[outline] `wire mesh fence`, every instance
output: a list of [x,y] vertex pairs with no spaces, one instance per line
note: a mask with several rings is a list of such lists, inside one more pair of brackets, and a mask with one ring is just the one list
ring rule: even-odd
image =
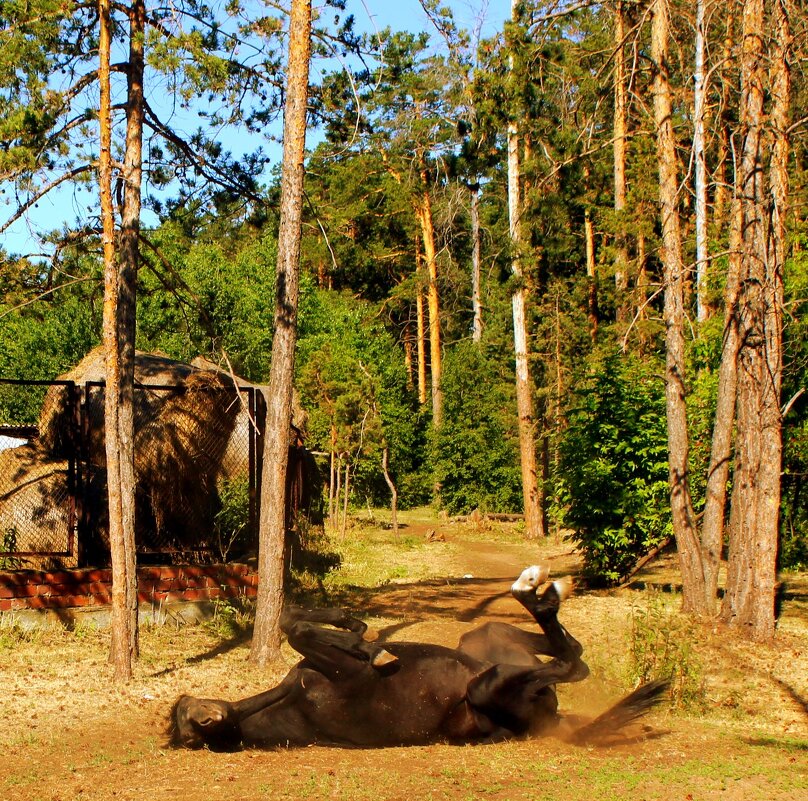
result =
[[[69,402],[75,398],[75,389],[66,382],[4,380],[0,385],[0,522],[0,567],[9,568],[24,566],[31,557],[48,557],[69,563],[75,562],[77,523],[77,461],[75,447],[62,453],[51,453],[40,444],[40,415],[47,408],[49,393],[60,392]],[[72,431],[64,431],[61,438],[76,443]]]
[[[218,375],[200,370],[180,385],[136,385],[133,396],[135,469],[136,541],[141,560],[158,555],[163,560],[221,561],[256,549],[265,412],[264,397],[259,388],[227,386]],[[69,566],[109,563],[107,512],[103,383],[0,381],[0,568],[40,566],[45,563]],[[307,493],[299,484],[306,481],[303,452],[298,446],[291,453],[287,492],[289,522]]]

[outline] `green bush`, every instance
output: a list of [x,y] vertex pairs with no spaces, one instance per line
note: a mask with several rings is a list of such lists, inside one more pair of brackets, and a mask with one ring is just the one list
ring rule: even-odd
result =
[[785,319],[784,333],[787,356],[784,367],[782,399],[788,410],[783,419],[783,465],[780,529],[779,566],[785,569],[805,569],[808,565],[808,455],[808,396],[805,392],[806,387],[805,378],[808,373],[808,270],[808,254],[803,243],[786,264],[785,278],[789,312]]
[[424,502],[424,459],[426,418],[419,409],[413,393],[408,389],[403,352],[379,321],[373,307],[347,295],[317,290],[312,296],[306,319],[302,325],[298,344],[296,386],[306,413],[307,447],[330,454],[332,447],[351,462],[351,491],[355,503],[389,504],[390,494],[381,469],[383,448],[388,447],[388,468],[398,489],[400,508]]
[[629,679],[635,684],[661,679],[670,681],[670,701],[672,706],[682,709],[697,711],[703,707],[706,701],[702,665],[692,646],[693,639],[690,620],[677,612],[671,601],[667,601],[660,592],[651,592],[643,606],[632,606],[631,618]]
[[612,352],[592,356],[582,378],[573,389],[567,414],[568,426],[561,436],[556,491],[557,514],[582,552],[586,574],[595,583],[614,583],[627,573],[641,556],[671,534],[668,486],[667,441],[664,392],[661,379],[662,365],[625,354]]

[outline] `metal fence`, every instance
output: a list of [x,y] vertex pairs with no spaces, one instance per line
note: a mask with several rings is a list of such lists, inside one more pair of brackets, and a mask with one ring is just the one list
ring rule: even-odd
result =
[[[137,547],[141,561],[224,560],[256,549],[265,415],[264,396],[258,388],[226,386],[202,372],[179,386],[136,384],[133,396]],[[71,381],[36,382],[0,379],[0,478],[0,566],[7,568],[48,564],[64,566],[101,565],[109,562],[104,424],[104,383],[98,382],[75,383]],[[291,451],[287,490],[287,520],[289,527],[308,496],[307,456],[297,431]]]

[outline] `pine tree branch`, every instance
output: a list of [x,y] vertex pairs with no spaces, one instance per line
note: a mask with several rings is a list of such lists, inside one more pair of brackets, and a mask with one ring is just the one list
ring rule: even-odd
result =
[[71,180],[77,176],[90,170],[95,168],[95,165],[82,165],[71,170],[47,184],[39,191],[30,197],[26,202],[19,206],[16,212],[4,223],[0,227],[0,235],[4,232],[15,222],[23,216],[35,204],[52,190],[66,181]]
[[235,190],[245,195],[256,203],[264,203],[266,200],[247,187],[231,180],[229,174],[223,169],[207,160],[186,141],[158,118],[149,104],[144,99],[145,122],[150,128],[177,147],[189,160],[192,165],[196,168],[212,183],[226,190]]

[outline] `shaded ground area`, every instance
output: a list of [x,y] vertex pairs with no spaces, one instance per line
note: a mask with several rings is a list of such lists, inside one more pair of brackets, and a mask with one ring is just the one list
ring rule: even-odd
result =
[[[237,614],[225,609],[212,626],[143,631],[143,657],[134,684],[121,690],[110,686],[105,632],[35,633],[27,640],[0,628],[0,798],[55,801],[182,798],[186,801],[221,799],[464,799],[541,800],[562,797],[609,799],[793,799],[808,795],[808,624],[800,580],[794,580],[794,596],[786,601],[777,641],[770,647],[755,646],[705,626],[676,630],[675,635],[687,637],[703,670],[706,704],[696,712],[658,713],[632,735],[607,748],[574,747],[553,738],[470,747],[437,746],[358,751],[319,748],[223,754],[164,750],[161,736],[166,710],[179,692],[230,698],[257,692],[276,682],[297,659],[292,650],[284,650],[284,663],[261,675],[246,662],[248,640]],[[476,621],[498,619],[530,626],[523,610],[510,596],[507,588],[524,565],[547,560],[556,575],[575,573],[579,565],[567,542],[526,543],[506,527],[480,528],[414,520],[405,532],[409,545],[374,570],[393,568],[397,577],[364,589],[350,584],[351,571],[367,570],[358,553],[372,560],[391,536],[362,530],[366,551],[354,549],[344,560],[345,585],[327,584],[324,591],[350,604],[390,639],[413,639],[451,644]],[[598,713],[626,690],[632,610],[648,608],[648,592],[630,589],[574,595],[562,609],[562,621],[584,645],[594,678],[561,691],[562,708],[584,717]],[[639,580],[661,585],[664,562]],[[426,541],[428,530],[436,530],[446,541]]]

